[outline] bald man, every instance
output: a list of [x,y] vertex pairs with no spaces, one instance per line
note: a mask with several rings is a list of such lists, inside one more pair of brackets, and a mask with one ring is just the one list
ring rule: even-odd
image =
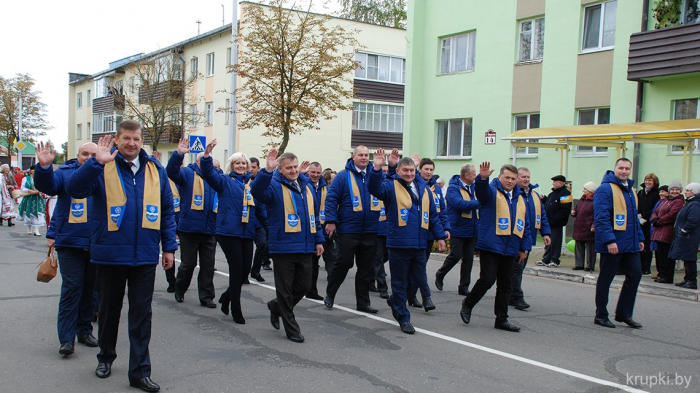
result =
[[39,163],[36,167],[34,178],[36,189],[48,195],[57,196],[57,203],[46,235],[48,247],[55,247],[61,262],[60,272],[62,277],[62,284],[59,304],[57,329],[60,345],[59,354],[67,356],[74,352],[74,343],[77,335],[78,342],[90,347],[97,347],[97,340],[92,334],[92,318],[97,305],[93,294],[95,285],[96,271],[95,265],[90,263],[90,228],[88,213],[92,198],[80,199],[72,199],[64,189],[65,180],[90,157],[94,157],[97,147],[94,143],[89,142],[81,145],[76,159],[71,159],[54,171],[52,163],[56,154],[48,144],[40,143],[36,150]]

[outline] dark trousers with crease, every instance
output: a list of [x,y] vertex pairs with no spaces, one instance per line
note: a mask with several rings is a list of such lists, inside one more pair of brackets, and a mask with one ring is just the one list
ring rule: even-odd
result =
[[512,288],[513,266],[515,257],[498,254],[488,251],[480,250],[480,277],[475,284],[467,297],[465,299],[463,304],[472,309],[478,303],[485,294],[495,283],[497,287],[494,308],[494,312],[496,316],[496,323],[502,323],[508,320],[508,304],[510,300]]
[[99,287],[99,315],[98,319],[99,333],[98,339],[100,351],[97,357],[99,363],[111,363],[117,358],[116,349],[119,323],[125,290],[128,286],[128,333],[130,345],[129,366],[128,376],[131,381],[150,376],[151,370],[149,347],[151,336],[152,310],[156,265],[140,266],[100,265],[97,268],[97,280]]
[[190,286],[194,271],[198,263],[199,256],[199,270],[197,278],[199,300],[202,302],[207,301],[212,301],[215,297],[215,290],[213,282],[215,262],[216,244],[216,236],[202,233],[195,233],[179,232],[181,262],[177,271],[176,282],[176,292],[182,294],[186,292]]
[[386,271],[384,265],[389,259],[388,250],[386,246],[386,235],[378,235],[376,239],[376,248],[374,264],[374,274],[377,285],[377,288],[381,293],[389,290],[386,279]]
[[250,261],[253,256],[253,239],[246,239],[238,237],[233,237],[221,235],[217,235],[217,239],[225,255],[229,269],[229,288],[227,289],[231,304],[229,308],[233,311],[241,311],[240,299],[243,280],[247,275],[245,266],[250,266]]
[[416,297],[418,289],[420,290],[422,298],[430,297],[431,293],[427,277],[427,262],[429,258],[432,251],[434,240],[429,240],[426,247],[425,252],[425,262],[421,269],[421,276],[419,282],[409,282],[409,287],[407,295],[409,299]]
[[276,294],[276,298],[268,302],[268,306],[273,314],[281,317],[287,337],[301,333],[298,323],[296,322],[293,310],[297,303],[308,293],[311,284],[312,266],[312,256],[315,254],[295,253],[293,254],[271,254],[274,266],[274,271]]
[[407,297],[411,280],[414,282],[419,282],[422,274],[420,269],[424,269],[425,263],[425,249],[411,249],[389,248],[389,264],[391,276],[391,287],[392,293],[389,299],[391,306],[397,313],[399,324],[406,322],[410,322],[410,313],[407,307]]
[[250,274],[259,274],[263,264],[269,264],[269,258],[267,240],[267,233],[266,229],[262,227],[258,227],[256,230],[254,242],[255,244],[255,249],[252,266],[250,270]]
[[560,263],[561,251],[563,239],[563,227],[551,227],[551,242],[550,246],[545,246],[544,253],[542,260],[545,263],[555,262],[558,266]]
[[74,342],[77,335],[91,335],[93,330],[92,323],[93,315],[96,310],[94,300],[94,294],[96,275],[96,265],[90,263],[90,254],[89,250],[74,248],[62,248],[56,248],[59,261],[59,267],[62,279],[61,292],[58,309],[57,327],[59,343]]
[[514,259],[512,284],[511,301],[520,300],[524,300],[524,293],[522,289],[522,279],[523,273],[529,259],[529,252],[528,255],[520,264],[517,260],[518,259],[517,255]]
[[620,293],[616,309],[616,316],[622,318],[632,318],[638,288],[642,275],[642,270],[640,258],[640,254],[636,252],[634,253],[621,253],[613,255],[608,253],[601,253],[600,266],[600,272],[596,284],[596,293],[595,297],[596,313],[596,318],[607,318],[609,314],[607,310],[607,306],[609,297],[610,286],[618,270],[618,266],[622,267],[625,273],[625,278]]
[[376,250],[376,234],[338,234],[339,258],[330,275],[329,276],[327,288],[327,296],[334,299],[349,270],[357,263],[357,269],[355,277],[355,285],[356,303],[358,307],[369,306],[370,304],[369,290],[374,278],[374,262]]
[[466,293],[468,292],[471,281],[471,273],[473,266],[474,255],[475,237],[452,237],[450,240],[450,253],[445,259],[441,268],[436,273],[436,277],[440,278],[444,278],[449,271],[461,260],[459,289]]
[[317,283],[318,278],[319,274],[319,262],[321,257],[313,254],[312,259],[312,273],[310,289],[307,295],[320,296],[318,292]]
[[656,265],[658,273],[660,278],[663,278],[673,282],[675,273],[675,260],[669,258],[668,256],[670,249],[671,243],[656,241],[657,248],[656,253]]

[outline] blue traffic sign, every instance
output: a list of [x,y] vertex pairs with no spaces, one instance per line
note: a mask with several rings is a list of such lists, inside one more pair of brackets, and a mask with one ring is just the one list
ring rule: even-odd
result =
[[200,153],[204,152],[206,145],[206,136],[193,135],[189,135],[189,143],[190,153]]

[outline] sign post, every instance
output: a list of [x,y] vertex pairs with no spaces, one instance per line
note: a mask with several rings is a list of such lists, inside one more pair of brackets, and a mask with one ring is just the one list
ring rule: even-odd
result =
[[194,135],[190,135],[189,137],[189,141],[190,153],[200,153],[204,152],[206,145],[206,136]]

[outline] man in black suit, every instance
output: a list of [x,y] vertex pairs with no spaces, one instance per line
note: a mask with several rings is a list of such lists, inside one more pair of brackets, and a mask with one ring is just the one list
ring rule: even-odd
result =
[[545,247],[543,259],[536,264],[539,266],[559,267],[563,237],[563,228],[567,225],[570,215],[573,203],[573,199],[569,190],[565,186],[566,178],[562,175],[558,175],[551,178],[553,185],[552,192],[545,198],[545,213],[551,229],[551,244]]

